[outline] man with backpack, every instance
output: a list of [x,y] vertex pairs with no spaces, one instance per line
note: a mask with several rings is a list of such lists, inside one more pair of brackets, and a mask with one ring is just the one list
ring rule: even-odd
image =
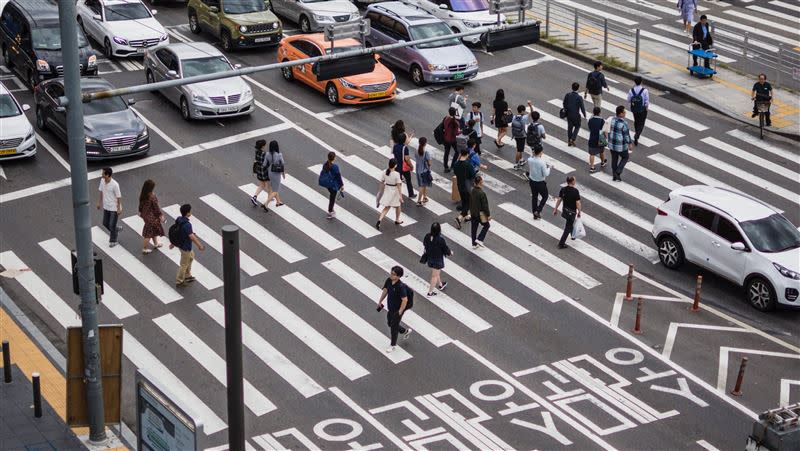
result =
[[[514,115],[511,122],[511,135],[516,144],[516,152],[514,169],[518,169],[522,167],[523,163],[524,149],[526,142],[526,133],[527,127],[530,122],[530,118],[524,105],[517,105],[517,114]],[[532,113],[533,107],[530,101],[526,102]]]
[[168,235],[170,243],[169,249],[177,247],[180,251],[180,263],[176,278],[176,287],[184,287],[195,279],[191,274],[191,267],[195,255],[192,249],[193,242],[200,251],[204,251],[205,247],[193,231],[190,221],[191,213],[191,204],[185,204],[180,207],[181,216],[176,219],[174,224],[169,228]]
[[448,100],[449,107],[454,108],[455,110],[455,118],[459,121],[459,125],[462,127],[464,126],[465,122],[463,114],[466,109],[467,105],[467,100],[468,96],[464,95],[464,86],[460,85],[455,87],[453,92],[449,95]]
[[[528,167],[527,174],[532,198],[531,203],[532,213],[535,220],[541,219],[541,213],[548,199],[548,191],[546,179],[550,172],[550,167],[543,159],[543,147],[533,150],[533,154],[527,161]],[[542,198],[539,200],[539,195]]]
[[402,335],[404,340],[410,336],[412,330],[403,326],[401,323],[402,317],[405,312],[413,307],[413,291],[400,280],[404,273],[403,268],[396,265],[391,268],[389,278],[386,279],[378,302],[377,311],[381,311],[384,306],[383,302],[388,296],[387,315],[387,320],[390,330],[390,346],[387,348],[386,353],[393,353],[396,349],[398,334]]
[[565,95],[562,104],[562,109],[559,117],[567,119],[567,130],[568,146],[575,146],[575,144],[581,124],[581,113],[585,119],[587,117],[583,100],[578,92],[579,88],[579,83],[573,82],[571,86],[571,91]]
[[[456,139],[460,130],[460,124],[456,116],[456,109],[449,106],[448,113],[434,131],[434,137],[439,145],[443,145],[444,151],[444,155],[443,164],[445,173],[450,172],[450,168],[458,157],[459,153],[456,147]],[[451,150],[453,151],[452,161],[448,162]]]
[[635,84],[630,90],[627,95],[627,99],[630,105],[630,109],[634,116],[634,130],[635,132],[633,142],[634,146],[638,146],[638,141],[644,128],[649,106],[649,93],[647,89],[642,86],[643,80],[641,76],[637,76],[633,79]]
[[481,106],[482,106],[480,102],[472,102],[472,110],[466,115],[466,119],[468,122],[473,124],[472,128],[475,133],[473,137],[476,143],[476,151],[480,154],[480,145],[483,141],[481,139],[483,135],[483,115],[480,110]]
[[586,98],[588,93],[591,97],[594,107],[601,108],[602,102],[602,90],[604,87],[607,91],[611,91],[607,84],[603,72],[602,74],[603,66],[602,61],[596,61],[594,64],[594,71],[590,72],[587,77],[586,88],[584,94],[584,99]]

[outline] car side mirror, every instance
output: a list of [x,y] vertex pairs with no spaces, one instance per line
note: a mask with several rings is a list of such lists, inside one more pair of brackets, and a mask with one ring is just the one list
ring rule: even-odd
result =
[[178,77],[178,73],[174,70],[169,70],[166,74],[167,77],[173,79],[179,78]]
[[95,14],[92,16],[93,20],[98,21],[102,21],[102,18],[100,14]]
[[135,104],[136,102],[136,100],[132,98],[129,98],[127,101],[128,105],[131,106]]
[[219,8],[216,6],[211,6],[209,9],[210,12],[213,13],[217,13],[219,12]]
[[238,69],[237,70],[242,68],[243,67],[242,64],[235,64],[233,65],[234,69]]
[[24,111],[28,111],[30,110],[30,106],[27,104],[23,104],[22,106],[22,110]]
[[731,249],[738,251],[746,251],[746,247],[744,243],[740,242],[736,242],[731,245]]
[[446,10],[450,9],[449,8],[446,4],[439,4],[439,9]]

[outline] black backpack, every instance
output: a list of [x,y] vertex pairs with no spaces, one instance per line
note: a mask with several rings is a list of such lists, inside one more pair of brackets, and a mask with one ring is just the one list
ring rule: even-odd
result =
[[595,75],[595,71],[589,74],[587,81],[587,89],[590,94],[596,95],[601,92],[601,87],[599,79],[599,75]]
[[182,228],[178,221],[179,217],[175,221],[168,229],[168,237],[169,241],[173,246],[178,247],[182,244],[183,238]]
[[633,90],[636,88],[631,88],[631,95],[632,93],[630,104],[631,102],[631,111],[634,113],[640,113],[645,110],[643,94],[645,88],[642,87],[638,93]]
[[433,134],[435,140],[437,144],[442,145],[444,144],[445,135],[444,124],[444,120],[442,120],[442,122],[434,129]]
[[526,142],[532,150],[538,150],[543,148],[542,143],[541,137],[539,133],[539,122],[534,122],[536,123],[529,124],[526,133]]
[[406,310],[409,310],[413,308],[414,295],[414,291],[406,284],[404,284],[406,289],[407,295],[407,299]]

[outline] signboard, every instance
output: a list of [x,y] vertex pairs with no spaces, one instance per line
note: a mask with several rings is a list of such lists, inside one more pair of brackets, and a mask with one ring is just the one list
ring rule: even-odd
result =
[[[123,329],[122,325],[99,325],[99,332],[101,373],[102,377],[104,414],[106,424],[119,424],[121,415],[122,359],[122,345]],[[84,361],[82,337],[82,326],[67,328],[66,410],[67,424],[71,427],[89,427],[88,410],[86,399],[86,385],[84,381]]]
[[364,19],[338,24],[327,25],[324,29],[324,41],[331,41],[352,38],[359,38],[370,34],[371,27],[370,24],[370,19],[366,18]]
[[196,451],[202,449],[198,442],[198,438],[202,436],[202,424],[197,422],[168,395],[165,390],[157,386],[155,380],[149,377],[145,371],[138,370],[136,375],[137,435],[138,451]]
[[489,10],[490,14],[503,14],[516,12],[523,10],[531,9],[532,5],[532,0],[489,0]]

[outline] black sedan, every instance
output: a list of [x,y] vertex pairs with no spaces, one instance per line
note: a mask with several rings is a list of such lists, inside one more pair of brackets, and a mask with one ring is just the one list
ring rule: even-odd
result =
[[[109,159],[144,154],[148,152],[150,145],[148,129],[140,117],[128,107],[134,102],[126,102],[118,96],[84,103],[84,124],[87,159],[92,160]],[[66,109],[60,105],[59,98],[64,96],[64,81],[62,77],[41,82],[35,89],[36,117],[37,127],[42,130],[52,130],[62,141],[67,142]],[[111,89],[115,88],[107,81],[98,77],[81,78],[82,93]]]

